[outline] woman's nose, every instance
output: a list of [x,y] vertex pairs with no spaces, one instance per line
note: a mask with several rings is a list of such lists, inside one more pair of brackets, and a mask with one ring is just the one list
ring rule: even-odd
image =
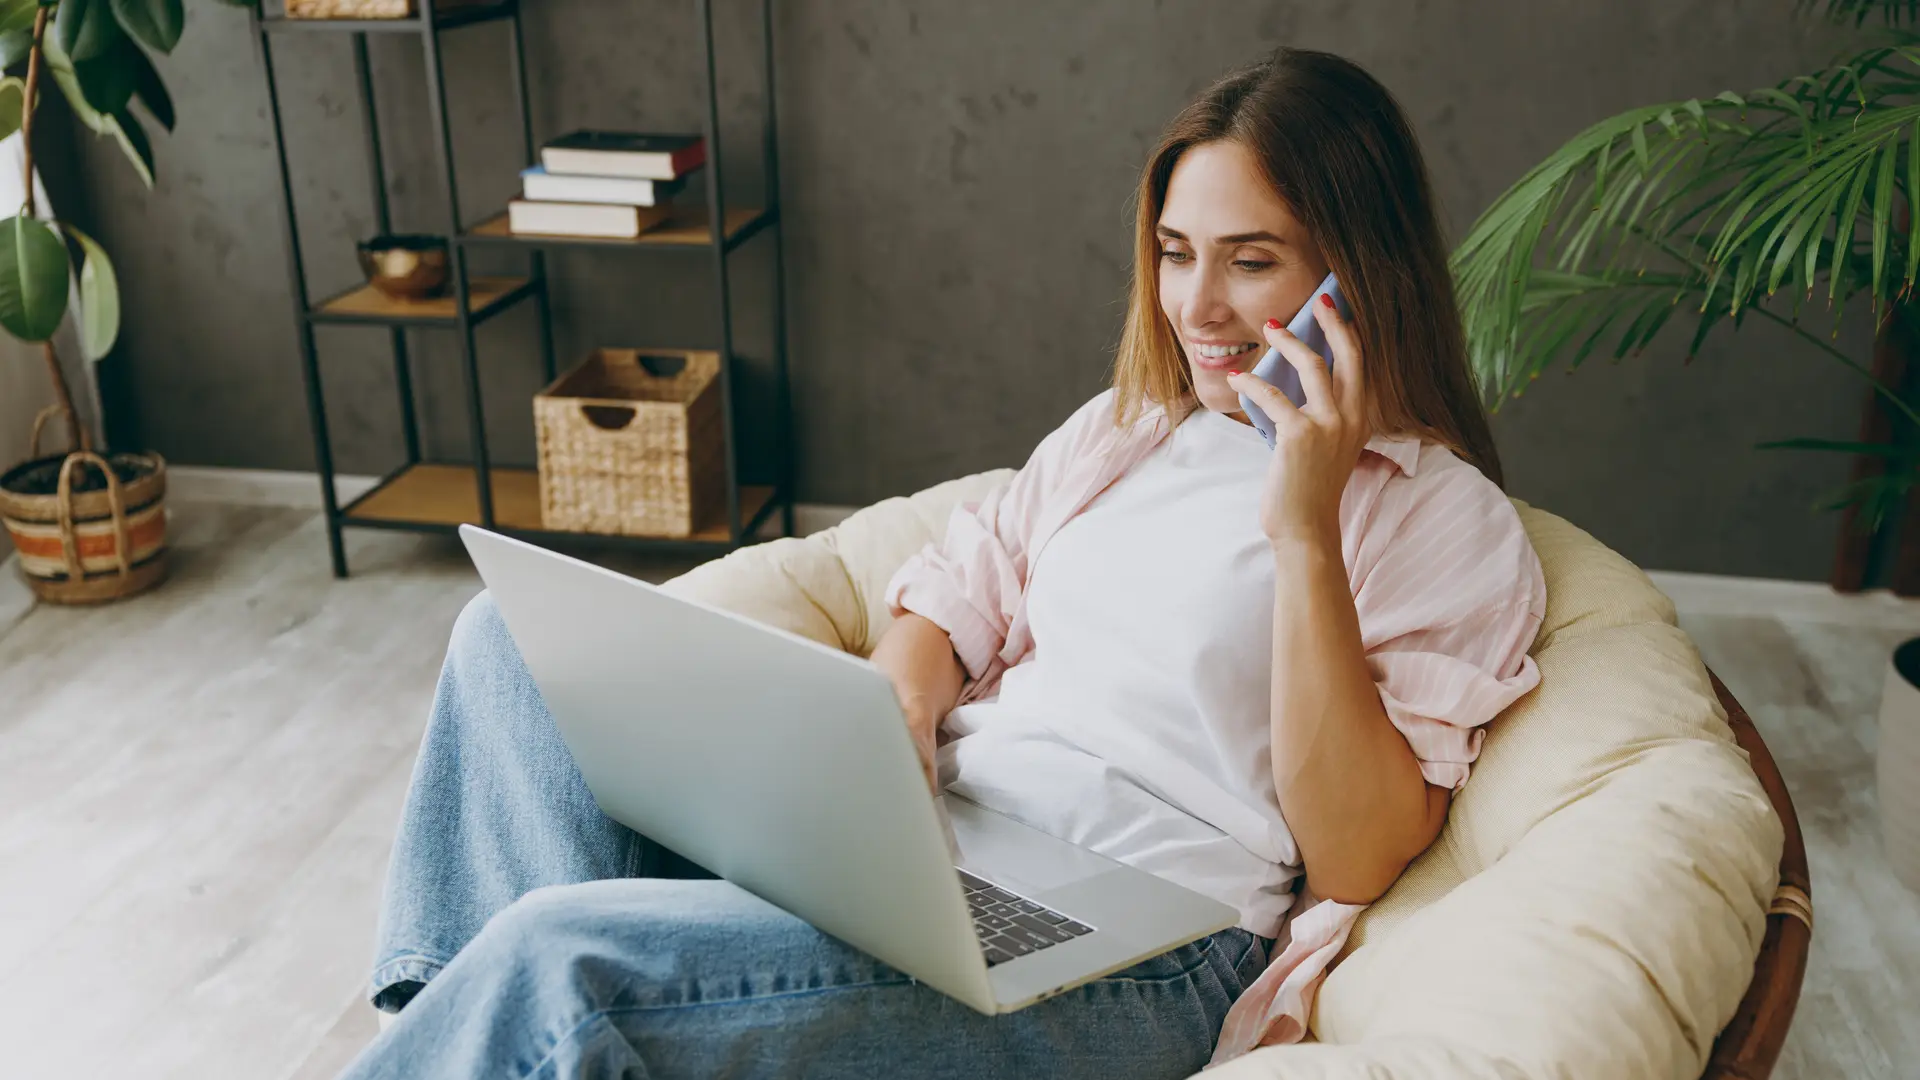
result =
[[1188,299],[1188,318],[1194,325],[1205,325],[1231,320],[1232,311],[1222,274],[1212,269],[1204,268],[1192,277],[1192,292]]

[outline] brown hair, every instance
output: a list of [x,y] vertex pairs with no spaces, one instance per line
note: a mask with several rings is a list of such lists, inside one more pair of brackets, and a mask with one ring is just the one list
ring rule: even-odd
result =
[[1148,401],[1174,412],[1193,392],[1189,368],[1158,298],[1158,223],[1175,163],[1188,147],[1223,140],[1237,141],[1253,154],[1277,193],[1318,244],[1352,308],[1365,362],[1375,430],[1386,434],[1413,434],[1446,446],[1499,485],[1504,479],[1486,416],[1468,368],[1466,346],[1429,179],[1414,133],[1390,92],[1357,65],[1331,54],[1282,47],[1267,59],[1224,76],[1175,118],[1143,172],[1136,198],[1135,260],[1127,319],[1115,361],[1116,424],[1128,424]]

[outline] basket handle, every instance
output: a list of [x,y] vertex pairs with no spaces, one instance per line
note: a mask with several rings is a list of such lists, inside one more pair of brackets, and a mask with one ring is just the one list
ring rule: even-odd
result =
[[637,414],[637,409],[630,406],[595,404],[584,404],[579,407],[584,418],[595,427],[602,430],[615,431],[622,430],[632,423]]
[[116,542],[116,560],[120,576],[124,577],[131,573],[128,529],[120,481],[106,460],[89,451],[75,451],[67,456],[59,473],[56,502],[63,554],[71,580],[78,581],[85,577],[73,524],[72,501],[72,480],[78,464],[91,464],[100,469],[105,477]]
[[670,380],[684,373],[688,366],[688,359],[684,355],[641,352],[635,352],[633,356],[634,363],[646,375],[655,379]]

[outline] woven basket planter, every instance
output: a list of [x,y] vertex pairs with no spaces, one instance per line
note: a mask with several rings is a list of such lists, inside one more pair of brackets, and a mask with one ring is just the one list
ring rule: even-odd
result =
[[[100,455],[84,452],[32,459],[0,475],[0,517],[18,553],[21,569],[35,595],[47,602],[67,604],[97,603],[132,595],[158,584],[166,574],[165,461],[157,454],[114,453],[113,464],[138,475],[123,483]],[[51,494],[31,494],[16,490],[57,469],[57,490]],[[74,488],[86,470],[108,478],[105,489],[76,492]]]
[[548,529],[625,535],[687,537],[723,514],[726,484],[718,353],[705,351],[600,349],[534,397],[542,519]]

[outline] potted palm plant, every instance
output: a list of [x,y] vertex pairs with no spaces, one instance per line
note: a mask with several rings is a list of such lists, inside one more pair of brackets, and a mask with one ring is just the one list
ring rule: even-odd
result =
[[[37,214],[32,137],[38,108],[50,79],[78,121],[98,136],[113,139],[149,187],[154,176],[151,144],[131,105],[137,101],[150,119],[170,131],[175,120],[172,101],[146,50],[169,53],[185,28],[182,0],[0,0],[0,139],[17,135],[22,143],[24,200],[15,215],[0,221],[0,327],[24,342],[41,345],[54,399],[36,421],[27,460],[0,474],[0,515],[20,556],[22,570],[37,596],[52,602],[83,603],[131,595],[157,583],[165,576],[165,463],[157,453],[105,452],[79,419],[52,340],[77,293],[78,338],[89,362],[105,355],[119,334],[119,290],[112,265],[101,245],[70,223]],[[67,453],[40,456],[41,433],[50,420],[62,422],[70,444]]]
[[[1909,348],[1920,325],[1914,286],[1920,274],[1920,215],[1911,211],[1920,191],[1920,35],[1908,27],[1920,16],[1917,0],[1803,0],[1800,11],[1859,26],[1876,14],[1884,25],[1875,37],[1823,69],[1758,90],[1645,106],[1593,124],[1528,172],[1483,213],[1452,258],[1475,373],[1496,408],[1557,362],[1570,368],[1600,352],[1619,359],[1642,350],[1673,322],[1690,323],[1689,358],[1715,326],[1755,318],[1784,327],[1867,389],[1871,404],[1860,439],[1790,438],[1762,446],[1854,455],[1854,478],[1828,505],[1844,514],[1836,587],[1860,588],[1868,551],[1898,523],[1920,477],[1920,397],[1904,386]],[[1883,826],[1896,873],[1920,890],[1920,746],[1920,644],[1888,669],[1879,760]],[[1874,356],[1862,360],[1834,346],[1832,333],[1848,306],[1868,304],[1877,325]]]

